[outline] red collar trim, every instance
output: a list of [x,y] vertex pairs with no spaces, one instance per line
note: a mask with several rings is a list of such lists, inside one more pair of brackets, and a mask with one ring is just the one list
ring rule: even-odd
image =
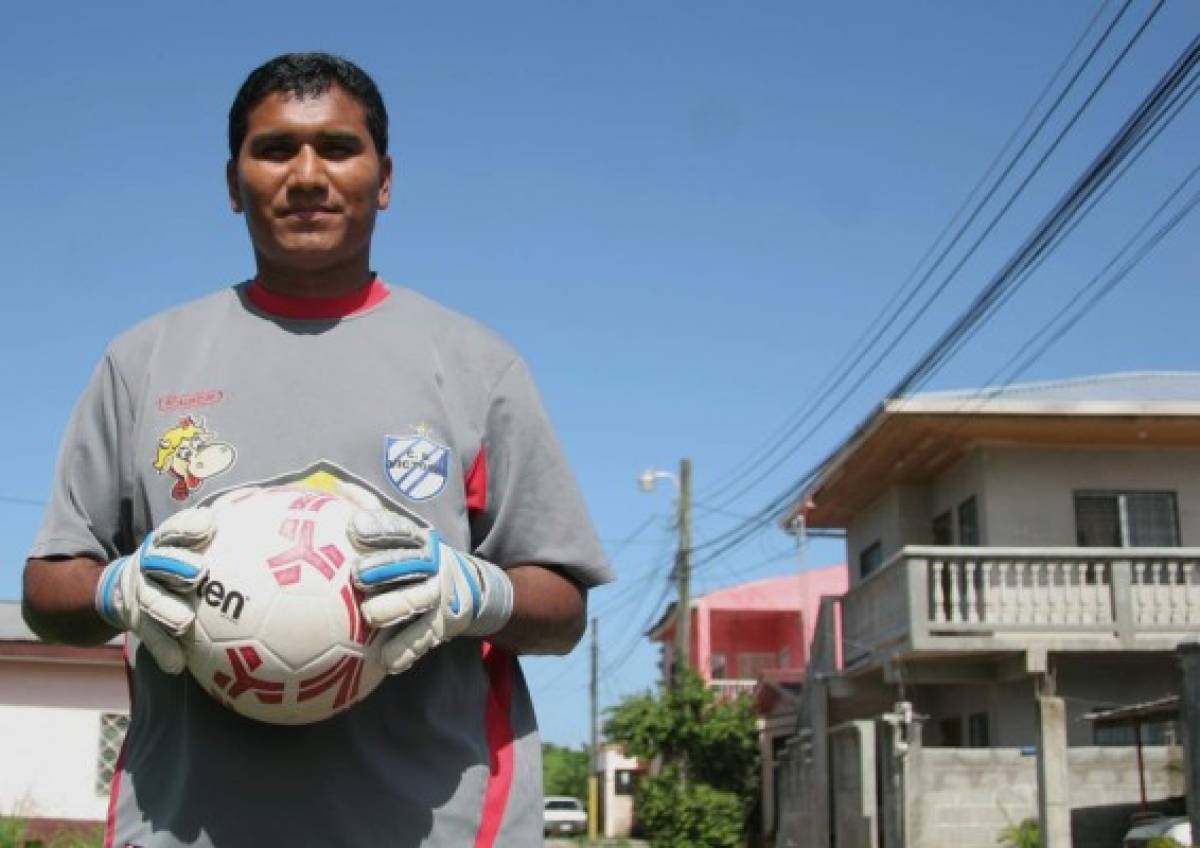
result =
[[306,320],[326,320],[344,318],[359,314],[372,308],[388,297],[390,290],[384,282],[375,276],[368,285],[348,294],[330,297],[305,297],[281,294],[267,289],[256,277],[245,290],[250,303],[261,311],[277,317]]

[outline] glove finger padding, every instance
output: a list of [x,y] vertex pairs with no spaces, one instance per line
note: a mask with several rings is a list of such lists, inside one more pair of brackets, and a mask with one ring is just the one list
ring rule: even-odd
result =
[[138,588],[138,603],[143,614],[151,619],[165,631],[175,637],[182,636],[190,627],[196,616],[196,595],[184,596],[156,585],[153,581],[146,581]]
[[179,511],[165,520],[153,533],[155,547],[165,547],[182,548],[194,551],[206,550],[216,532],[215,520],[211,510],[206,508],[190,508]]
[[153,620],[145,620],[138,629],[137,634],[143,644],[153,657],[160,669],[169,674],[176,675],[182,672],[185,666],[185,656],[183,648],[177,639],[169,634]]
[[441,592],[436,580],[426,577],[423,581],[414,585],[382,592],[368,597],[360,604],[361,612],[368,623],[375,627],[387,627],[402,624],[433,609],[438,603]]
[[361,551],[400,549],[425,549],[428,545],[428,533],[410,519],[388,510],[379,509],[375,510],[359,510],[352,516],[347,533],[353,544]]
[[436,624],[436,613],[431,611],[409,625],[401,628],[384,643],[381,649],[381,659],[390,674],[397,674],[406,671],[419,659],[431,650],[444,642],[444,637],[438,634]]

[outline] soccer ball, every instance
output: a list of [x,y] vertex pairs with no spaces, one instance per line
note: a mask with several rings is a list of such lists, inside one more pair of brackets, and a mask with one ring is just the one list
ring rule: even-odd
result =
[[186,648],[188,669],[202,687],[215,698],[245,717],[277,724],[303,724],[321,721],[348,708],[375,690],[386,673],[379,656],[379,635],[361,616],[349,562],[354,550],[345,532],[351,515],[361,504],[339,494],[294,485],[239,489],[222,496],[212,504],[217,532],[205,558],[210,570],[200,587],[196,621]]

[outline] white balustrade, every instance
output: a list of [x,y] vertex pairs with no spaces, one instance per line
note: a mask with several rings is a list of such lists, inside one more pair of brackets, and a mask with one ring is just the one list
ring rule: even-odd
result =
[[1115,633],[1176,634],[1200,630],[1200,549],[978,548],[910,547],[902,549],[878,570],[850,590],[842,600],[846,655],[859,654],[914,632],[908,604],[913,597],[927,605],[926,621],[915,629],[934,638],[943,635],[1021,634],[1050,640],[1080,636],[1116,638]]

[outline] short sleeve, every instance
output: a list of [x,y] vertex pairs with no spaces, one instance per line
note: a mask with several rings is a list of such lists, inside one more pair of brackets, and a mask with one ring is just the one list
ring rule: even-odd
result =
[[132,407],[128,391],[110,356],[106,355],[96,369],[73,411],[60,447],[50,501],[29,555],[33,557],[86,555],[105,562],[132,549],[130,494],[131,460],[124,434],[128,434],[133,425]]
[[535,563],[560,566],[582,585],[591,586],[612,581],[613,574],[597,538],[577,484],[570,470],[525,363],[518,358],[504,371],[491,395],[487,410],[482,448],[486,465],[487,495],[483,508],[472,515],[472,540],[477,554],[497,564]]

